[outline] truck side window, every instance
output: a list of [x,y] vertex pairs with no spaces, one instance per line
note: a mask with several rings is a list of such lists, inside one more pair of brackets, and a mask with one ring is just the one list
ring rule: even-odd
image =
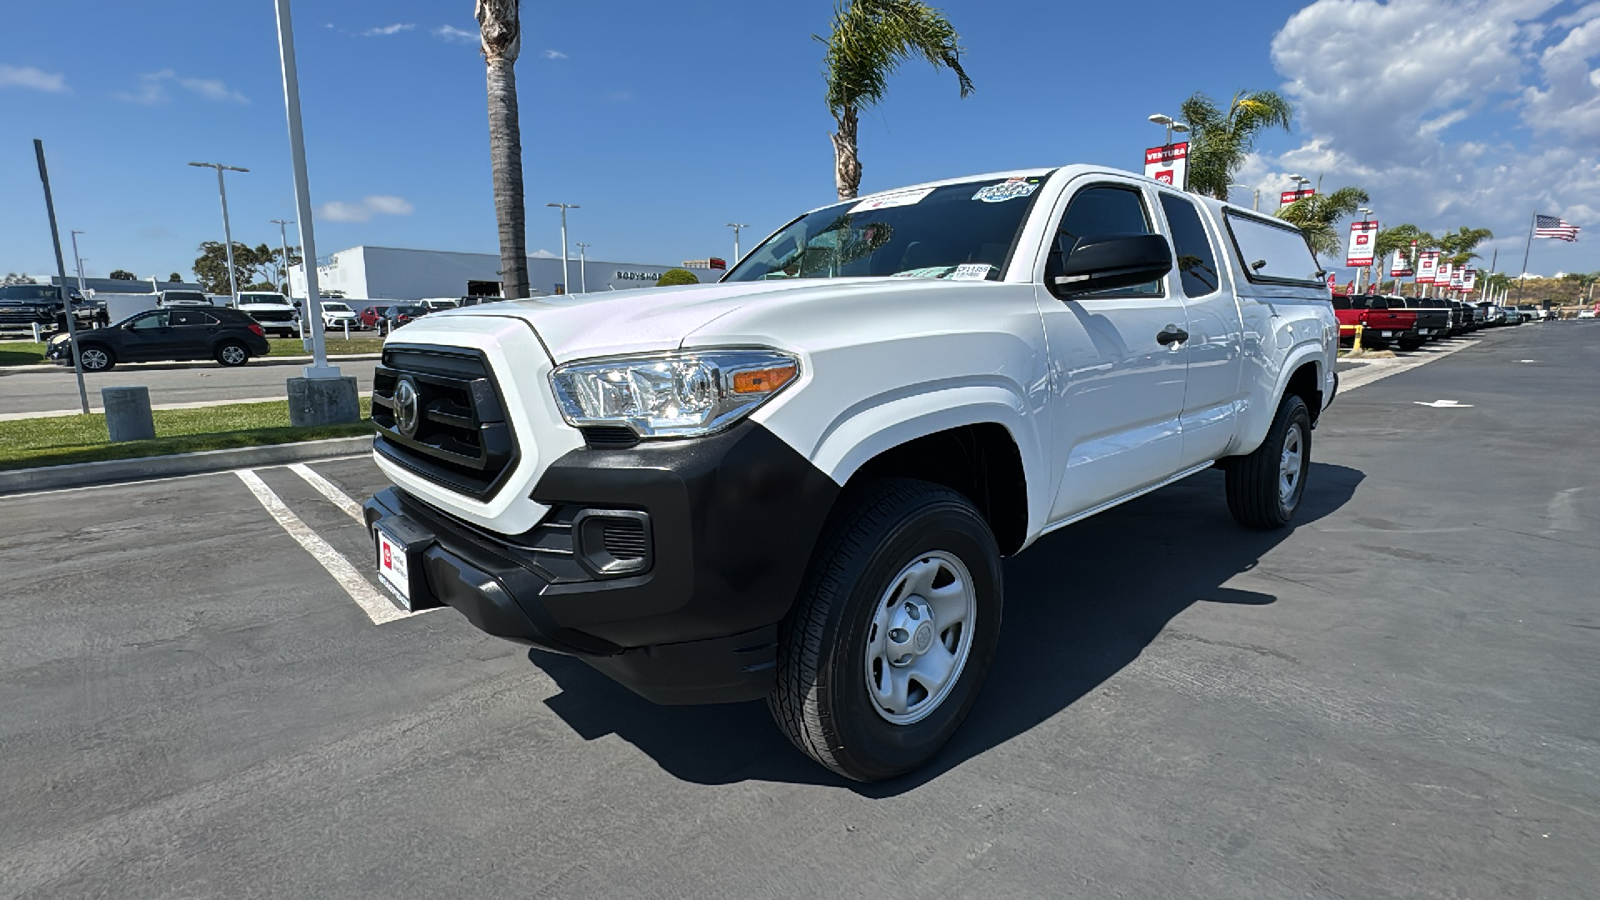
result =
[[1191,298],[1203,297],[1216,291],[1219,285],[1216,262],[1209,239],[1198,213],[1191,201],[1176,195],[1161,193],[1160,200],[1171,232],[1184,294]]
[[[1046,283],[1050,285],[1079,238],[1089,236],[1154,232],[1140,192],[1130,187],[1100,185],[1087,188],[1076,194],[1070,202],[1057,229],[1046,264]],[[1083,294],[1079,297],[1116,296],[1162,296],[1162,282],[1158,280],[1133,287]]]

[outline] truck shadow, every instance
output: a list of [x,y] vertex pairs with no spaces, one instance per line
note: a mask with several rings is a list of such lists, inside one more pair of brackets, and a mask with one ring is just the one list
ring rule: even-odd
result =
[[[951,743],[925,769],[880,785],[859,785],[841,778],[805,758],[777,731],[762,702],[702,707],[662,707],[643,700],[576,660],[534,650],[528,656],[564,689],[546,704],[586,741],[614,734],[639,748],[673,776],[698,784],[723,784],[757,780],[844,786],[870,797],[889,797],[908,791],[1050,719],[1111,678],[1140,655],[1173,618],[1195,603],[1272,604],[1276,596],[1222,587],[1230,578],[1247,571],[1294,531],[1254,532],[1236,526],[1226,508],[1221,473],[1210,470],[1052,534],[1006,564],[1005,619],[996,661],[974,711]],[[1347,504],[1365,475],[1343,466],[1314,463],[1296,526],[1321,519]]]

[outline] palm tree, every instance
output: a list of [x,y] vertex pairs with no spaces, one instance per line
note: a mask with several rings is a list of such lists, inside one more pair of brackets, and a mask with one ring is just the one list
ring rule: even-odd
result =
[[837,123],[837,131],[831,137],[834,148],[837,192],[841,201],[856,197],[863,172],[857,154],[858,112],[882,101],[889,77],[905,59],[920,55],[937,68],[947,67],[957,75],[962,98],[972,93],[973,85],[961,65],[959,36],[943,13],[917,0],[838,0],[829,37],[813,36],[826,45],[824,72],[827,104]]
[[1358,187],[1342,187],[1332,192],[1304,197],[1280,208],[1277,216],[1298,226],[1306,236],[1319,267],[1321,255],[1337,256],[1342,246],[1338,226],[1340,220],[1352,215],[1370,199],[1366,191]]
[[501,253],[502,296],[515,299],[530,296],[526,251],[526,226],[519,123],[514,66],[520,52],[519,0],[475,0],[475,16],[480,26],[481,50],[486,62],[492,179]]
[[1273,90],[1235,93],[1225,113],[1208,95],[1197,92],[1181,104],[1181,111],[1192,132],[1188,157],[1190,190],[1226,201],[1228,184],[1253,148],[1255,136],[1262,130],[1274,126],[1289,130],[1293,113],[1292,105]]
[[1474,249],[1483,242],[1493,238],[1492,230],[1481,228],[1473,229],[1461,225],[1456,232],[1447,232],[1438,239],[1438,246],[1446,260],[1457,266],[1464,265],[1472,259],[1480,256]]

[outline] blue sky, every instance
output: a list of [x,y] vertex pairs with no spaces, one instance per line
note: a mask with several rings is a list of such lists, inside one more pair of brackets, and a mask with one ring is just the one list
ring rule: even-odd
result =
[[[1600,270],[1600,173],[1593,150],[1600,135],[1600,2],[1529,0],[1322,0],[1308,5],[1250,0],[1152,11],[1150,5],[989,1],[943,4],[961,34],[976,93],[962,101],[950,74],[910,63],[893,79],[887,103],[862,119],[863,190],[1015,167],[1088,161],[1134,168],[1162,132],[1144,120],[1199,89],[1222,99],[1241,87],[1286,90],[1300,112],[1293,132],[1267,135],[1238,180],[1263,186],[1268,210],[1290,170],[1368,189],[1384,222],[1410,221],[1436,231],[1465,224],[1495,229],[1501,269],[1517,269],[1533,208],[1588,226],[1581,244],[1535,241],[1530,271]],[[732,253],[729,221],[749,222],[745,247],[798,212],[832,200],[831,118],[822,103],[821,46],[810,37],[827,29],[831,2],[525,2],[519,81],[531,249],[560,253],[559,220],[546,201],[582,204],[570,214],[570,241],[590,243],[590,258],[655,263]],[[58,3],[7,3],[0,57],[0,272],[54,270],[30,138],[45,139],[62,230],[78,228],[90,275],[124,267],[141,276],[189,273],[199,241],[222,239],[214,175],[185,163],[211,160],[252,169],[228,179],[235,240],[276,244],[275,218],[295,219],[272,1],[87,0],[64,30]],[[495,252],[482,61],[477,52],[471,0],[296,0],[294,10],[318,250],[322,255],[359,244]]]

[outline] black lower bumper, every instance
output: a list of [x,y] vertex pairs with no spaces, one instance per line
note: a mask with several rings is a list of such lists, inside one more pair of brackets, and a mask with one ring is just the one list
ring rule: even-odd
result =
[[[450,605],[486,633],[583,659],[647,699],[662,703],[709,703],[755,699],[771,691],[775,668],[777,627],[796,595],[838,486],[759,424],[745,423],[708,438],[572,451],[550,464],[531,496],[552,509],[544,522],[524,535],[504,536],[475,527],[393,487],[374,496],[364,507],[368,528],[381,528],[406,555],[412,607]],[[584,523],[599,520],[644,523],[619,539]],[[634,561],[612,572],[612,550]]]

